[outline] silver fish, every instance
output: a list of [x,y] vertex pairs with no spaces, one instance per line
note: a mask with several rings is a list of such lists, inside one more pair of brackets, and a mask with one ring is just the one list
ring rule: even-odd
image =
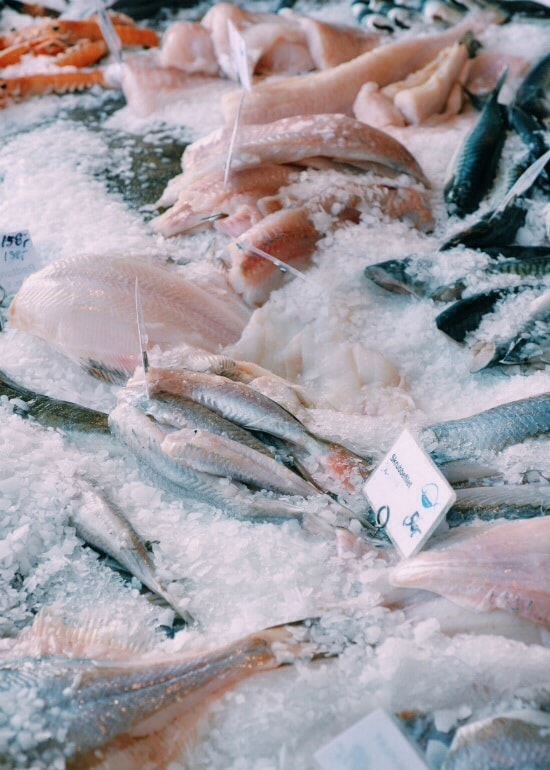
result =
[[87,544],[111,557],[139,580],[154,593],[164,599],[187,624],[193,624],[194,620],[190,613],[179,606],[166,587],[157,576],[154,562],[143,541],[122,511],[95,482],[85,479],[79,479],[79,494],[74,504],[70,519],[78,536]]
[[514,519],[548,515],[550,511],[550,486],[538,483],[529,484],[470,487],[455,490],[457,496],[455,501],[446,516],[447,523],[452,527],[471,522],[474,519],[489,521],[499,518]]
[[524,770],[548,770],[550,754],[550,714],[530,709],[526,709],[506,714],[498,715],[462,726],[456,733],[448,755],[443,764],[442,770],[501,770],[506,767]]
[[[156,770],[167,767],[189,739],[191,730],[214,700],[246,678],[294,659],[294,655],[312,657],[311,651],[295,641],[291,631],[285,627],[270,629],[203,653],[156,658],[127,651],[102,649],[90,631],[84,628],[77,642],[65,643],[63,629],[49,629],[62,652],[51,652],[51,638],[45,642],[47,651],[39,655],[27,651],[24,641],[0,659],[0,694],[21,705],[19,712],[29,714],[29,735],[25,743],[19,741],[21,729],[8,727],[2,731],[2,767],[47,769],[59,765],[59,757],[67,759],[71,768],[95,767],[99,757],[111,768],[122,758],[124,767],[142,767],[143,756],[148,755],[147,767]],[[162,740],[163,730],[171,730],[171,740]]]
[[122,401],[110,414],[109,423],[113,434],[130,449],[144,467],[160,484],[179,496],[189,497],[218,508],[230,515],[240,518],[251,518],[259,520],[297,520],[308,530],[327,534],[332,533],[334,526],[346,526],[356,514],[320,492],[308,500],[302,497],[267,496],[259,492],[255,494],[239,483],[198,469],[189,464],[172,458],[161,448],[168,432],[140,410]]
[[297,418],[277,403],[245,383],[232,381],[222,376],[187,370],[174,370],[150,368],[146,376],[151,397],[168,394],[196,401],[250,431],[271,435],[285,442],[299,469],[304,468],[315,483],[326,491],[342,496],[346,501],[346,494],[358,491],[371,471],[370,464],[342,446],[329,443],[312,435]]
[[230,478],[260,489],[268,489],[286,495],[299,495],[305,497],[319,494],[319,490],[282,464],[263,453],[258,452],[231,439],[202,430],[184,428],[167,435],[162,443],[161,448],[168,456],[197,470],[224,477]]
[[422,430],[422,439],[425,447],[439,464],[455,460],[476,458],[487,452],[498,452],[508,446],[520,443],[529,438],[547,434],[550,430],[550,393],[543,393],[539,395],[503,404],[465,418],[432,425]]

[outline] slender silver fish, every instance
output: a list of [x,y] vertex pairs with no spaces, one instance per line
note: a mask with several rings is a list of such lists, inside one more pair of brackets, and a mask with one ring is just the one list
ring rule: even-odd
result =
[[550,393],[543,393],[539,395],[503,404],[462,419],[452,420],[427,427],[422,432],[422,441],[437,463],[441,463],[456,460],[477,458],[487,452],[498,452],[509,446],[520,443],[529,438],[545,435],[550,431]]
[[77,535],[87,544],[111,557],[138,579],[153,592],[164,599],[186,623],[193,624],[194,620],[188,611],[180,607],[157,575],[154,561],[145,544],[117,504],[93,480],[79,479],[79,496],[75,501],[70,518]]
[[498,518],[513,519],[523,519],[547,515],[550,511],[550,485],[538,483],[516,485],[506,484],[498,486],[489,486],[469,487],[455,490],[456,500],[446,516],[447,523],[452,527],[458,526],[476,519],[491,521]]
[[460,728],[455,736],[448,755],[442,766],[442,770],[501,770],[505,768],[515,768],[519,770],[547,770],[550,765],[550,714],[532,709],[525,709],[469,723]]

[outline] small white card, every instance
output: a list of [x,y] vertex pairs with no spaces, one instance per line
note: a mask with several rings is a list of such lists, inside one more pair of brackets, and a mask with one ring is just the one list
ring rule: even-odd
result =
[[377,709],[338,736],[315,753],[314,758],[323,770],[427,770],[427,766],[391,717],[382,709]]
[[251,88],[251,80],[250,69],[247,52],[246,43],[244,38],[232,22],[228,19],[227,24],[231,58],[232,63],[238,76],[240,83],[244,89],[249,91]]
[[413,555],[420,550],[442,519],[456,498],[456,494],[434,462],[419,445],[408,430],[404,430],[364,486],[364,492],[377,516],[379,521],[394,544],[405,558]]
[[7,297],[16,293],[27,276],[36,271],[39,267],[35,250],[28,230],[16,231],[18,232],[4,233],[0,232],[0,285],[4,290]]

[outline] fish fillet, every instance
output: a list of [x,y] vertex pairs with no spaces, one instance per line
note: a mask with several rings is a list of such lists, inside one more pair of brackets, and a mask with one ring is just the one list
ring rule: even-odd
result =
[[550,628],[550,518],[537,518],[459,528],[435,545],[412,558],[403,561],[391,570],[390,581],[395,586],[424,589],[445,596],[461,605],[484,611],[499,609],[508,611]]
[[250,314],[229,288],[223,296],[215,291],[209,292],[188,280],[181,274],[161,264],[144,258],[120,256],[80,256],[56,261],[26,279],[12,303],[9,314],[10,326],[40,337],[91,373],[112,380],[123,380],[132,374],[141,359],[136,320],[135,293],[136,278],[139,282],[146,332],[152,346],[157,344],[163,349],[184,343],[213,352],[236,341],[242,333]]
[[[257,84],[244,101],[240,115],[241,123],[254,124],[273,121],[287,116],[321,113],[351,113],[353,103],[362,85],[367,82],[376,82],[380,87],[404,78],[411,72],[423,67],[444,48],[461,39],[467,31],[480,32],[497,18],[493,12],[472,15],[443,33],[421,37],[408,38],[394,43],[387,43],[328,70]],[[224,118],[227,126],[233,126],[242,94],[237,91],[225,95],[222,100]]]
[[[383,132],[345,115],[335,114],[296,115],[269,123],[260,120],[257,125],[240,126],[231,161],[231,170],[237,170],[267,164],[299,163],[317,157],[330,158],[341,163],[364,169],[366,164],[370,164],[387,175],[391,173],[406,174],[424,183],[426,178],[414,156],[397,140]],[[232,131],[227,129],[219,129],[188,146],[183,156],[184,174],[190,180],[224,168],[227,160]]]

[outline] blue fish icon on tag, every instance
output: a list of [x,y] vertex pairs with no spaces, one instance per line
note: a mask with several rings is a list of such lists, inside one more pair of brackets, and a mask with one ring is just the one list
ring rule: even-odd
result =
[[438,485],[432,482],[427,484],[423,486],[421,493],[421,500],[423,508],[431,508],[437,505],[439,498],[439,489]]

